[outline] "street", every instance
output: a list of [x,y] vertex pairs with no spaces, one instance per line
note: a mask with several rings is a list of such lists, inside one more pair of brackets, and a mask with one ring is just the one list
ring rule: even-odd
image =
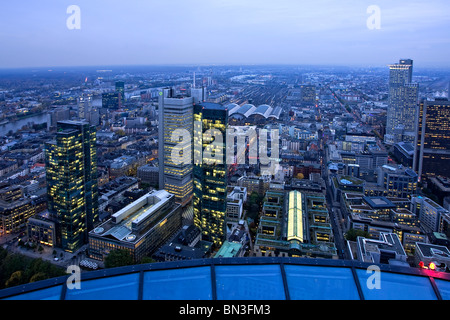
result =
[[328,173],[326,152],[322,150],[322,157],[323,161],[322,170],[322,177],[326,183],[326,193],[327,207],[329,212],[330,220],[333,230],[336,248],[340,259],[351,259],[351,258],[348,252],[346,241],[343,234],[342,227],[340,222],[343,218],[341,214],[339,205],[334,205],[332,199],[331,188],[328,182]]

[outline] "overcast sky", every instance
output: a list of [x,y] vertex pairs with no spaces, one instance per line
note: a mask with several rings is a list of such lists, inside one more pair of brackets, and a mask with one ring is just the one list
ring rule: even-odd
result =
[[[2,1],[0,5],[0,68],[32,67],[112,65],[209,64],[273,64],[352,65],[383,66],[403,58],[413,58],[416,66],[450,67],[450,0],[418,1],[414,0],[157,0],[21,0],[17,1]],[[66,10],[71,5],[77,5],[80,9],[81,25],[79,30],[69,30],[65,22],[70,16]],[[367,27],[367,20],[372,16],[367,10],[373,4],[380,8],[381,28],[372,30]]]

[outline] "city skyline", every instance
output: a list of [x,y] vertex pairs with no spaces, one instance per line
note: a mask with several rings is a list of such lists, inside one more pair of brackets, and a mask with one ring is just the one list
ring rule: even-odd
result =
[[[450,63],[449,0],[376,0],[255,0],[87,1],[22,0],[21,6],[4,3],[0,15],[0,299],[105,300],[267,300],[266,304],[229,304],[224,314],[271,314],[271,300],[450,300]],[[219,315],[220,309],[186,305],[168,310],[179,315]]]
[[[130,265],[165,266],[185,260],[207,266],[213,258],[218,281],[216,288],[177,290],[184,298],[211,293],[214,300],[229,296],[251,298],[283,299],[344,297],[340,291],[307,291],[302,279],[300,289],[270,290],[243,291],[241,286],[222,287],[219,264],[234,261],[247,268],[254,262],[265,264],[288,258],[306,264],[326,261],[329,265],[367,263],[380,269],[397,267],[407,272],[422,273],[437,281],[442,273],[449,281],[450,233],[450,181],[446,174],[421,182],[412,161],[418,162],[415,147],[409,140],[390,145],[384,140],[392,90],[413,78],[412,60],[402,60],[401,72],[369,69],[272,67],[252,68],[130,68],[126,71],[56,72],[52,75],[46,72],[2,74],[0,96],[1,116],[4,134],[0,142],[0,237],[8,253],[41,258],[54,265],[95,276],[95,270]],[[414,77],[422,98],[427,99],[425,139],[420,139],[422,145],[448,147],[448,109],[438,101],[447,101],[448,72],[424,71]],[[140,294],[130,282],[130,292],[107,290],[90,297],[88,283],[81,281],[81,290],[73,291],[70,286],[52,298],[69,299],[83,297],[107,299],[111,297],[150,299],[163,296],[165,289],[151,286],[153,295]],[[23,297],[7,287],[29,283],[38,277],[53,277],[48,272],[19,278],[1,263],[0,296]],[[362,291],[348,291],[347,298],[408,298],[413,296],[398,290],[375,291],[362,283]],[[183,161],[191,152],[183,147],[193,134],[193,168],[183,172],[171,156]],[[435,295],[417,294],[417,298],[447,298],[436,291]],[[82,126],[86,130],[62,130],[64,124]],[[236,145],[233,138],[220,141],[225,132],[237,134]],[[275,171],[268,170],[267,157],[277,166]],[[193,185],[192,202],[184,184]],[[244,273],[233,272],[237,280],[246,280]],[[382,271],[382,289],[390,284]],[[423,152],[423,161],[426,174],[432,173],[425,165],[427,152]],[[266,278],[253,282],[264,289]],[[219,156],[227,153],[227,163],[222,165]],[[264,129],[274,133],[266,142]],[[91,212],[99,219],[90,222]],[[186,282],[175,280],[176,287]],[[174,138],[174,129],[182,129]],[[257,144],[260,152],[251,152]]]
[[[296,1],[282,1],[275,4],[271,1],[200,1],[158,3],[130,1],[126,6],[117,2],[95,2],[79,1],[75,4],[80,10],[80,29],[71,30],[66,25],[71,16],[67,9],[73,4],[66,1],[56,5],[49,1],[42,1],[37,4],[27,0],[21,9],[11,4],[5,4],[0,15],[0,20],[4,27],[1,36],[5,50],[0,53],[1,68],[113,65],[247,64],[369,65],[383,66],[390,63],[393,57],[408,57],[428,67],[449,67],[446,55],[450,48],[450,42],[446,34],[450,23],[446,13],[450,7],[447,2],[438,0],[426,3],[418,1],[402,1],[394,3],[382,0],[375,3],[367,1],[334,1],[324,0],[312,4]],[[380,29],[368,27],[374,13],[370,6],[376,6],[379,10]]]

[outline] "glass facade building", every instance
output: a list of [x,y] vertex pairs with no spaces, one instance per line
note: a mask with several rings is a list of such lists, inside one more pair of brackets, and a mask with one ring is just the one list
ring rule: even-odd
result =
[[123,81],[117,81],[115,84],[115,91],[119,94],[120,104],[118,105],[122,106],[125,101],[125,85]]
[[98,194],[97,171],[96,128],[83,121],[63,121],[57,123],[57,132],[55,140],[45,143],[45,155],[48,201],[48,210],[52,219],[56,222],[56,246],[73,253],[88,241],[88,231],[92,229],[98,218]]
[[107,93],[103,93],[102,96],[102,107],[106,109],[111,109],[115,110],[120,108],[121,104],[120,99],[120,94],[116,92],[111,92]]
[[193,205],[194,223],[202,232],[202,239],[211,242],[220,247],[225,239],[226,231],[225,219],[227,203],[227,165],[225,160],[226,152],[226,130],[228,122],[228,111],[223,105],[212,103],[203,103],[194,105],[194,194]]
[[450,102],[446,99],[430,101],[425,100],[421,101],[419,109],[417,137],[416,138],[416,149],[414,163],[414,167],[416,171],[421,179],[428,179],[434,176],[439,176],[450,177]]

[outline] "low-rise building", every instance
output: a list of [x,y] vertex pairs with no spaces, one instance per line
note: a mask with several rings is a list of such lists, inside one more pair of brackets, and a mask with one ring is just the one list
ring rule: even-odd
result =
[[185,225],[179,232],[161,247],[152,255],[152,259],[161,262],[171,261],[190,260],[207,258],[211,252],[212,243],[201,240],[201,231],[195,225]]
[[55,223],[51,220],[39,215],[34,216],[29,218],[27,224],[27,233],[28,239],[37,243],[48,246],[53,247],[55,246]]
[[245,254],[244,253],[243,247],[241,243],[225,241],[222,245],[218,252],[214,255],[214,258],[224,258],[241,257]]
[[450,264],[450,251],[447,247],[438,245],[420,242],[417,242],[416,245],[414,260],[416,266],[420,267],[421,265],[429,267],[430,263],[434,263],[435,267],[440,271],[444,271],[449,272]]
[[299,257],[330,258],[337,258],[337,252],[334,241],[334,236],[326,203],[325,196],[317,194],[306,194],[295,190],[285,193],[285,190],[269,190],[266,195],[263,207],[263,213],[261,217],[254,245],[254,252],[256,256],[286,256]]
[[407,167],[400,165],[395,166],[389,165],[385,165],[377,168],[377,184],[383,187],[387,190],[389,195],[402,198],[410,198],[417,193],[418,175],[411,169]]
[[345,175],[338,175],[331,178],[331,189],[334,201],[339,202],[341,198],[341,194],[345,192],[352,192],[363,193],[364,191],[365,181],[361,179]]
[[175,203],[174,195],[164,190],[150,192],[112,215],[110,219],[98,226],[89,233],[89,254],[92,259],[103,260],[112,250],[119,249],[123,249],[129,251],[135,262],[139,262],[144,256],[150,256],[171,237],[181,226],[181,208],[179,204]]
[[137,177],[141,182],[149,185],[153,187],[154,187],[158,186],[159,182],[159,174],[160,168],[156,166],[150,165],[152,164],[148,164],[143,166],[142,166],[137,169]]
[[0,234],[8,234],[18,232],[24,230],[27,222],[29,218],[36,214],[36,206],[31,199],[24,196],[21,186],[15,186],[11,187],[7,187],[0,190]]
[[226,214],[228,221],[237,221],[243,218],[243,206],[247,199],[247,188],[243,187],[228,187],[227,203],[227,207]]
[[362,237],[357,237],[356,244],[356,252],[351,251],[353,259],[363,262],[379,264],[398,264],[398,262],[409,266],[407,263],[407,255],[397,235],[393,233],[380,233],[379,239],[370,239]]
[[261,195],[265,194],[266,192],[269,188],[270,184],[270,180],[268,177],[264,176],[256,177],[258,176],[242,176],[244,177],[240,177],[237,181],[237,185],[243,187],[247,188],[247,192],[250,196],[253,192],[255,192]]
[[420,227],[418,216],[414,211],[410,211],[411,201],[405,198],[387,197],[380,196],[372,197],[365,196],[360,193],[344,193],[341,200],[341,211],[345,219],[345,230],[354,229],[368,232],[371,239],[378,239],[381,233],[393,233],[397,234],[403,246],[408,254],[413,254],[416,241],[427,241],[427,236]]
[[440,224],[441,220],[441,216],[446,215],[450,215],[450,212],[432,200],[426,197],[418,196],[412,198],[411,203],[411,208],[418,216],[422,226],[428,232],[439,232]]

